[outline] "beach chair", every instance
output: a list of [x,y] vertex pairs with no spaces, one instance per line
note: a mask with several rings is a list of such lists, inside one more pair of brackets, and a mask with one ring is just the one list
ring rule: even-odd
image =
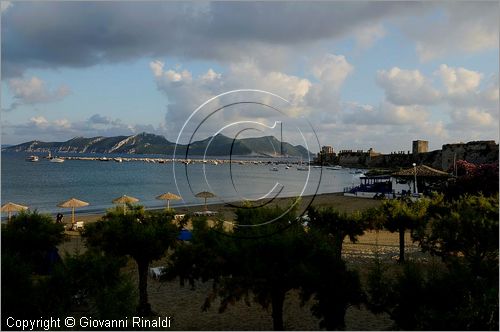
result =
[[75,225],[75,229],[78,230],[83,230],[84,228],[84,222],[82,221],[77,221]]
[[154,267],[149,269],[149,275],[154,279],[159,280],[159,279],[163,273],[163,271],[164,267],[162,266],[158,267]]

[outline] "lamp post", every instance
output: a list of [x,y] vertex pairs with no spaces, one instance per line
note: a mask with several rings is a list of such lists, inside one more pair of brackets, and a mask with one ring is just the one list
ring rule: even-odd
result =
[[416,194],[418,194],[417,179],[416,163],[413,163],[414,171],[414,190]]

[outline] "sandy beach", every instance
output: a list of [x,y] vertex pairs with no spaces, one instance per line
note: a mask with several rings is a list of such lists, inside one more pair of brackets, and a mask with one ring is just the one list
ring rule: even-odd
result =
[[[250,307],[241,301],[231,306],[223,314],[218,313],[218,303],[214,303],[210,309],[204,312],[200,309],[211,287],[211,283],[198,283],[193,290],[189,286],[181,287],[178,281],[162,283],[150,277],[148,285],[149,298],[153,309],[161,316],[170,316],[172,320],[172,329],[177,330],[272,330],[271,309],[266,310],[253,302]],[[360,274],[361,278],[365,278],[376,254],[383,260],[389,263],[396,261],[398,253],[398,234],[385,231],[370,231],[361,236],[357,243],[345,242],[343,255],[350,267],[356,269]],[[292,330],[319,330],[319,320],[310,313],[310,302],[301,307],[298,292],[291,291],[287,295],[284,311],[285,328]],[[375,315],[362,306],[349,308],[346,315],[346,330],[384,330],[391,329],[393,323],[387,315]],[[382,201],[376,200],[348,197],[338,194],[323,194],[315,197],[312,206],[332,206],[344,211],[351,211],[362,210],[380,205]],[[85,247],[83,241],[78,232],[68,232],[69,240],[60,246],[60,253],[68,252],[72,253],[85,251]],[[221,213],[226,218],[233,216],[234,209],[226,205],[213,204],[208,206],[209,210]],[[406,237],[408,257],[417,258],[421,256],[416,245],[412,243],[408,233]],[[134,262],[130,261],[124,271],[137,283],[137,269]],[[76,220],[88,222],[96,222],[103,214],[94,215],[78,215]],[[176,208],[178,214],[199,211],[202,206]],[[163,266],[165,259],[152,263],[151,267]],[[276,203],[281,205],[290,203],[284,199]]]

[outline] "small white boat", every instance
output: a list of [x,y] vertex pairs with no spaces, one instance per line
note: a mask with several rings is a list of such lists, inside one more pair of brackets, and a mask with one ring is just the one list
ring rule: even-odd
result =
[[50,162],[55,163],[61,163],[65,161],[64,159],[56,157],[53,158],[52,159],[51,157]]
[[288,165],[284,168],[286,169],[290,169],[290,166]]
[[26,161],[34,162],[38,162],[39,161],[39,157],[37,156],[32,156],[34,155],[28,157],[27,156]]

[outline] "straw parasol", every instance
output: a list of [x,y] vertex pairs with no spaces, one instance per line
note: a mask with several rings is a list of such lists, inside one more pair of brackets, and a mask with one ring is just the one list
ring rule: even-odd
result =
[[204,192],[197,193],[195,196],[195,197],[200,198],[204,198],[205,200],[205,211],[208,211],[207,206],[206,201],[207,203],[207,198],[211,198],[216,197],[216,195],[212,193],[207,191],[202,191]]
[[181,197],[172,193],[168,192],[166,193],[165,193],[156,197],[156,199],[161,200],[166,200],[167,202],[167,209],[169,209],[169,204],[170,200],[178,200],[182,199]]
[[89,205],[89,203],[79,200],[75,198],[72,198],[68,200],[60,203],[59,205],[58,203],[58,207],[67,208],[72,208],[72,223],[75,224],[74,215],[75,208],[87,206]]
[[1,206],[1,212],[8,212],[8,221],[10,222],[11,220],[11,216],[12,212],[17,212],[19,211],[29,209],[27,208],[29,207],[9,202]]
[[120,196],[122,197],[117,198],[112,201],[115,204],[123,204],[124,214],[126,213],[126,204],[130,204],[135,203],[139,201],[137,198],[125,195]]

